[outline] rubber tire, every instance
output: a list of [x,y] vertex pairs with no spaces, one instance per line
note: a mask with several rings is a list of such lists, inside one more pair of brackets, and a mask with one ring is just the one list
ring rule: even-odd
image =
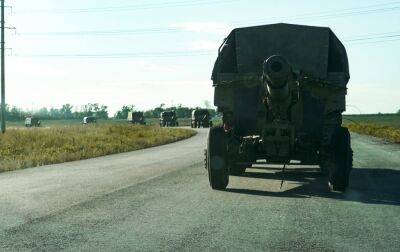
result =
[[329,165],[325,163],[321,163],[323,164],[319,164],[319,168],[320,172],[321,175],[325,175],[325,176],[329,175]]
[[225,190],[229,183],[229,170],[227,162],[226,138],[225,133],[222,127],[216,127],[210,129],[208,138],[207,147],[207,168],[209,180],[210,185],[212,189],[217,190]]
[[352,168],[353,164],[353,152],[351,148],[351,141],[350,134],[347,128],[343,127],[339,127],[333,136],[332,141],[332,152],[333,164],[329,172],[329,185],[332,191],[338,191],[343,192],[347,189],[349,182],[350,172]]
[[243,175],[245,172],[247,168],[248,167],[241,165],[237,165],[233,164],[231,165],[230,166],[230,170],[229,168],[230,175],[234,175],[236,176]]

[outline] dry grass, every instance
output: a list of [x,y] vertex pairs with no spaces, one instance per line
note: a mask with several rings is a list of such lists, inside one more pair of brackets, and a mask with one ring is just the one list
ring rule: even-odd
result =
[[182,129],[161,129],[157,127],[122,125],[78,125],[74,126],[44,129],[16,129],[7,131],[5,135],[0,135],[0,172],[71,161],[91,158],[106,155],[136,150],[156,146],[173,142],[187,138],[196,134],[194,131]]
[[396,128],[394,127],[376,124],[368,123],[352,123],[346,125],[349,129],[350,130],[356,133],[364,134],[382,138],[395,143],[400,143],[400,128]]

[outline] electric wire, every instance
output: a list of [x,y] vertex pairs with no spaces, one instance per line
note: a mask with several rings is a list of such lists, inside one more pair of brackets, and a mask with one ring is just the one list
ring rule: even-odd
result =
[[168,8],[185,7],[198,6],[203,5],[218,4],[229,3],[238,1],[240,0],[193,0],[189,1],[176,1],[172,2],[156,3],[129,5],[114,6],[104,7],[80,8],[72,9],[45,9],[39,10],[21,11],[19,12],[40,13],[63,14],[95,13],[114,12],[128,12],[145,10],[160,9]]
[[[236,21],[230,22],[231,25],[238,26],[245,26],[258,25],[268,23],[268,21],[277,20],[301,20],[310,19],[317,20],[331,18],[339,18],[360,15],[381,13],[383,12],[396,11],[400,10],[400,6],[385,7],[383,6],[396,5],[400,4],[400,1],[371,5],[354,8],[350,8],[328,11],[322,12],[318,12],[281,17],[266,19],[259,19],[256,21]],[[177,27],[152,27],[148,28],[125,29],[97,30],[57,32],[52,31],[46,32],[18,32],[17,35],[28,36],[102,36],[141,35],[148,34],[165,33],[165,34],[169,33],[184,32],[184,29]],[[385,8],[374,8],[375,7],[383,7]],[[373,9],[367,9],[372,7]]]

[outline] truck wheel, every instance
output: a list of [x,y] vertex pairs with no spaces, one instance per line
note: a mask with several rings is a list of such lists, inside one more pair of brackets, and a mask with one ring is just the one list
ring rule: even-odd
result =
[[235,175],[236,176],[244,174],[246,170],[247,166],[244,165],[232,164],[229,167],[229,171],[231,175]]
[[229,174],[227,161],[226,156],[227,156],[226,145],[226,138],[225,133],[222,127],[216,127],[211,129],[210,129],[208,138],[207,149],[207,166],[209,181],[211,188],[217,190],[225,190],[229,182]]
[[351,148],[351,143],[350,134],[347,128],[341,126],[335,133],[332,137],[332,165],[329,172],[329,185],[331,190],[344,192],[348,188],[350,172],[353,165],[353,152]]

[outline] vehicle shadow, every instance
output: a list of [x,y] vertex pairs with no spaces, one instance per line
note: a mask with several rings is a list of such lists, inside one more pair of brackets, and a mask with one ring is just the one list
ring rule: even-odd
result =
[[[226,192],[245,194],[274,197],[282,197],[303,198],[318,197],[331,198],[341,200],[359,202],[370,204],[400,205],[400,170],[384,168],[354,168],[351,173],[350,181],[350,185],[348,189],[345,193],[335,192],[331,192],[327,185],[327,180],[326,176],[321,174],[317,169],[289,169],[283,174],[281,170],[274,172],[254,172],[250,171],[240,176],[242,177],[273,180],[281,180],[295,182],[301,185],[287,190],[277,192],[240,188],[227,188]],[[274,171],[277,169],[271,169]]]

